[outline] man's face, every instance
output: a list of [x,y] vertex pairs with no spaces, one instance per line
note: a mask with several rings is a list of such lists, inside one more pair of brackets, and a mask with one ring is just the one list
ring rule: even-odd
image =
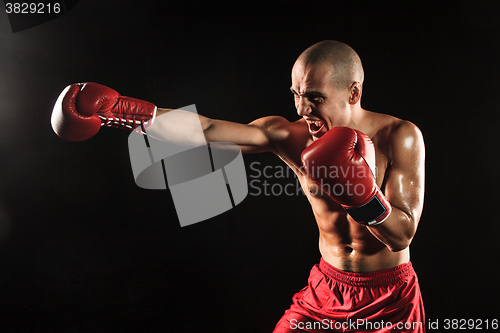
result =
[[332,81],[332,68],[327,64],[305,64],[299,60],[295,64],[292,70],[292,85],[291,90],[294,95],[295,101],[295,105],[298,115],[304,118],[308,125],[310,134],[315,138],[319,138],[331,128],[344,125],[348,122],[347,115],[347,109],[349,92],[348,89],[340,90],[336,87]]

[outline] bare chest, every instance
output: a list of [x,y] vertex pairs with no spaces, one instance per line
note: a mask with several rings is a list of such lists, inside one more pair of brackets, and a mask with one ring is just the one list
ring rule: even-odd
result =
[[[304,192],[308,197],[320,200],[326,200],[327,194],[314,182],[306,174],[301,161],[300,155],[302,150],[299,152],[295,151],[291,151],[287,154],[283,154],[281,158],[294,172],[298,178]],[[376,165],[375,170],[372,170],[378,186],[382,188],[389,163],[386,155],[381,151],[376,152]],[[329,174],[334,178],[339,178],[343,176],[349,176],[360,171],[354,167],[330,166],[331,167],[326,166]]]

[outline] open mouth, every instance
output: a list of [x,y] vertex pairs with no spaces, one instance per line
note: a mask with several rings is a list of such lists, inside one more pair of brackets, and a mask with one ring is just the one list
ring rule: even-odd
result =
[[313,120],[307,120],[307,122],[309,127],[309,131],[312,136],[314,136],[320,132],[323,128],[325,124],[324,123],[323,121],[319,120],[311,121]]

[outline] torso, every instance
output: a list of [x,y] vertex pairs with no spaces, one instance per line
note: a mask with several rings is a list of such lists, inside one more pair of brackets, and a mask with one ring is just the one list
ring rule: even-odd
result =
[[[310,203],[319,229],[319,250],[324,260],[340,270],[352,272],[369,272],[393,267],[409,261],[409,249],[397,252],[392,252],[370,232],[368,228],[355,222],[340,205],[335,202],[314,183],[304,172],[301,166],[301,152],[314,141],[308,131],[308,127],[303,120],[287,124],[289,136],[277,146],[278,156],[295,172]],[[361,126],[357,129],[368,135],[374,143],[376,152],[376,177],[377,185],[384,191],[384,177],[390,166],[390,133],[392,128],[398,124],[399,119],[385,115],[368,112],[370,120],[366,122],[369,126]]]

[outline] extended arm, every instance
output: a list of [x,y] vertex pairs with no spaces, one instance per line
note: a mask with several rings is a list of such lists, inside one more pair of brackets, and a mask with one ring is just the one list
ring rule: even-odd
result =
[[[248,124],[244,124],[221,120],[213,119],[187,111],[180,110],[158,109],[156,121],[147,130],[148,134],[160,140],[172,142],[195,144],[199,143],[222,142],[231,142],[239,145],[243,153],[247,153],[270,152],[277,153],[274,143],[281,138],[286,136],[285,132],[288,121],[281,117],[275,116],[271,116],[258,119]],[[201,137],[201,130],[203,134]]]
[[54,131],[62,138],[69,141],[81,141],[89,139],[97,133],[102,126],[115,127],[131,130],[140,126],[145,127],[148,134],[160,140],[186,145],[198,145],[213,142],[231,142],[239,145],[244,153],[269,152],[277,153],[275,142],[287,137],[287,120],[281,117],[273,116],[258,119],[248,124],[242,124],[226,121],[212,119],[187,111],[156,108],[152,103],[121,95],[111,88],[95,83],[71,84],[64,89],[57,100],[52,113],[51,121]]

